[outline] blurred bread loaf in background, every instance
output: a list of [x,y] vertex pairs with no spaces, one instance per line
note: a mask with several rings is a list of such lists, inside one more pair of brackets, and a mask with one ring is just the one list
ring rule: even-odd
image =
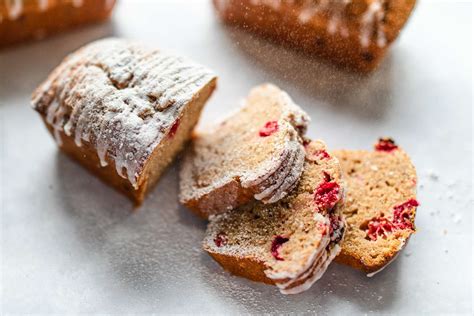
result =
[[217,12],[225,24],[234,25],[258,34],[277,42],[310,54],[314,54],[342,67],[364,72],[372,71],[380,64],[390,45],[398,36],[401,30],[406,23],[415,5],[415,0],[213,0]]
[[102,21],[108,18],[115,4],[116,0],[5,0],[0,2],[0,48],[12,44],[32,39],[40,39],[46,36],[66,30],[80,25]]

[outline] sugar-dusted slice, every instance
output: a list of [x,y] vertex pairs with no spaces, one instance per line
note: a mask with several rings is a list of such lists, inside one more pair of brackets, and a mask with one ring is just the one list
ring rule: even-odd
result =
[[288,94],[271,84],[265,84],[252,89],[243,106],[231,116],[196,136],[184,159],[180,175],[180,201],[200,216],[206,218],[211,215],[221,213],[239,206],[255,199],[267,203],[274,203],[285,197],[295,186],[302,173],[305,155],[302,140],[309,118],[291,99]]
[[318,140],[307,144],[304,170],[298,185],[290,195],[275,204],[266,204],[255,202],[229,212],[211,217],[202,247],[224,268],[237,275],[256,281],[277,285],[283,294],[295,294],[306,290],[321,277],[330,263],[340,250],[339,246],[344,234],[345,224],[340,212],[342,203],[343,189],[341,181],[342,174],[337,159],[329,154],[324,143]]

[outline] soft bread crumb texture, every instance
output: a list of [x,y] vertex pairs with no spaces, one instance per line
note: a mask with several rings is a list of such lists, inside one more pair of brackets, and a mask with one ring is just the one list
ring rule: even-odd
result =
[[347,222],[347,229],[341,252],[336,261],[350,265],[369,273],[378,271],[391,262],[408,241],[409,237],[415,232],[414,223],[416,212],[416,207],[411,207],[407,209],[413,229],[397,229],[379,236],[373,241],[368,235],[368,228],[373,220],[383,218],[392,221],[396,207],[416,198],[416,190],[417,178],[416,171],[407,154],[398,147],[390,151],[377,150],[373,151],[357,150],[337,150],[332,153],[338,158],[342,168],[346,185],[346,197],[343,212]]

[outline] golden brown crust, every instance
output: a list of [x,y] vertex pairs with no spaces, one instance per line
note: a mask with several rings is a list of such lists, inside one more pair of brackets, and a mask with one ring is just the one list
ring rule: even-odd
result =
[[[300,8],[296,8],[294,4],[281,1],[277,10],[270,6],[252,5],[252,0],[234,1],[225,1],[225,5],[219,4],[221,0],[213,0],[222,20],[226,23],[251,31],[276,42],[301,51],[319,56],[341,67],[364,72],[372,71],[379,65],[391,43],[395,40],[414,8],[415,0],[390,0],[385,3],[384,12],[385,12],[384,27],[387,44],[381,47],[377,45],[376,41],[370,41],[369,47],[363,47],[361,43],[360,24],[357,20],[349,18],[345,20],[348,27],[348,36],[346,37],[338,33],[332,34],[328,33],[329,15],[319,14],[308,23],[301,23],[299,17],[301,13]],[[348,9],[353,11],[360,17],[367,8],[368,1],[353,1],[354,7]],[[362,10],[357,9],[358,2],[362,3]]]
[[267,284],[274,285],[275,283],[272,279],[268,278],[263,272],[269,268],[263,263],[265,262],[254,260],[256,259],[242,257],[232,256],[227,255],[214,252],[207,250],[210,255],[225,269],[234,275],[247,278],[253,281],[266,283]]
[[35,38],[41,38],[45,36],[61,32],[74,27],[85,24],[99,22],[107,19],[110,15],[116,0],[83,0],[80,6],[74,6],[72,1],[66,1],[48,0],[46,9],[40,9],[40,1],[22,1],[22,5],[18,17],[13,18],[9,18],[8,9],[3,1],[0,4],[0,13],[1,17],[0,24],[0,48],[8,45]]

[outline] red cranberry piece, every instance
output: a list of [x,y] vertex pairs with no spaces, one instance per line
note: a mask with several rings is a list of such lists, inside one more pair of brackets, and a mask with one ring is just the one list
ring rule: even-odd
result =
[[318,150],[312,151],[307,149],[307,155],[308,159],[315,161],[317,160],[330,159],[331,157],[327,151],[325,150]]
[[378,151],[383,151],[390,152],[398,148],[398,147],[393,139],[387,138],[380,138],[378,143],[375,145],[375,149]]
[[411,210],[419,205],[418,201],[414,199],[410,199],[404,203],[396,206],[394,208],[393,219],[393,223],[397,228],[402,229],[413,229],[413,224],[411,220],[411,216],[412,214]]
[[179,127],[180,123],[180,119],[178,118],[174,123],[170,129],[168,135],[169,138],[173,138],[175,135]]
[[323,171],[324,179],[326,182],[330,182],[331,181],[331,177],[330,174],[325,171]]
[[331,157],[327,151],[325,150],[320,150],[316,151],[315,155],[321,158],[322,159],[327,159],[331,158]]
[[289,241],[289,238],[284,237],[280,235],[276,236],[275,236],[272,242],[271,247],[271,253],[276,260],[280,260],[280,261],[284,260],[279,254],[279,248],[285,243]]
[[337,183],[333,182],[322,182],[316,190],[314,199],[316,204],[322,209],[328,210],[332,209],[339,199],[339,195],[340,187]]
[[330,232],[330,238],[332,242],[337,242],[341,240],[344,232],[344,227],[342,223],[342,219],[338,215],[332,214],[330,216],[330,229],[329,234]]
[[226,245],[228,241],[227,236],[224,232],[219,232],[214,239],[214,242],[217,247],[220,247]]
[[269,136],[278,131],[279,126],[277,121],[269,121],[261,128],[259,132],[259,136],[264,137],[265,137]]
[[388,234],[394,231],[395,229],[394,225],[388,219],[383,217],[378,217],[380,218],[375,218],[371,220],[368,224],[367,237],[374,241],[377,240],[378,236],[383,236],[381,237],[386,238]]

